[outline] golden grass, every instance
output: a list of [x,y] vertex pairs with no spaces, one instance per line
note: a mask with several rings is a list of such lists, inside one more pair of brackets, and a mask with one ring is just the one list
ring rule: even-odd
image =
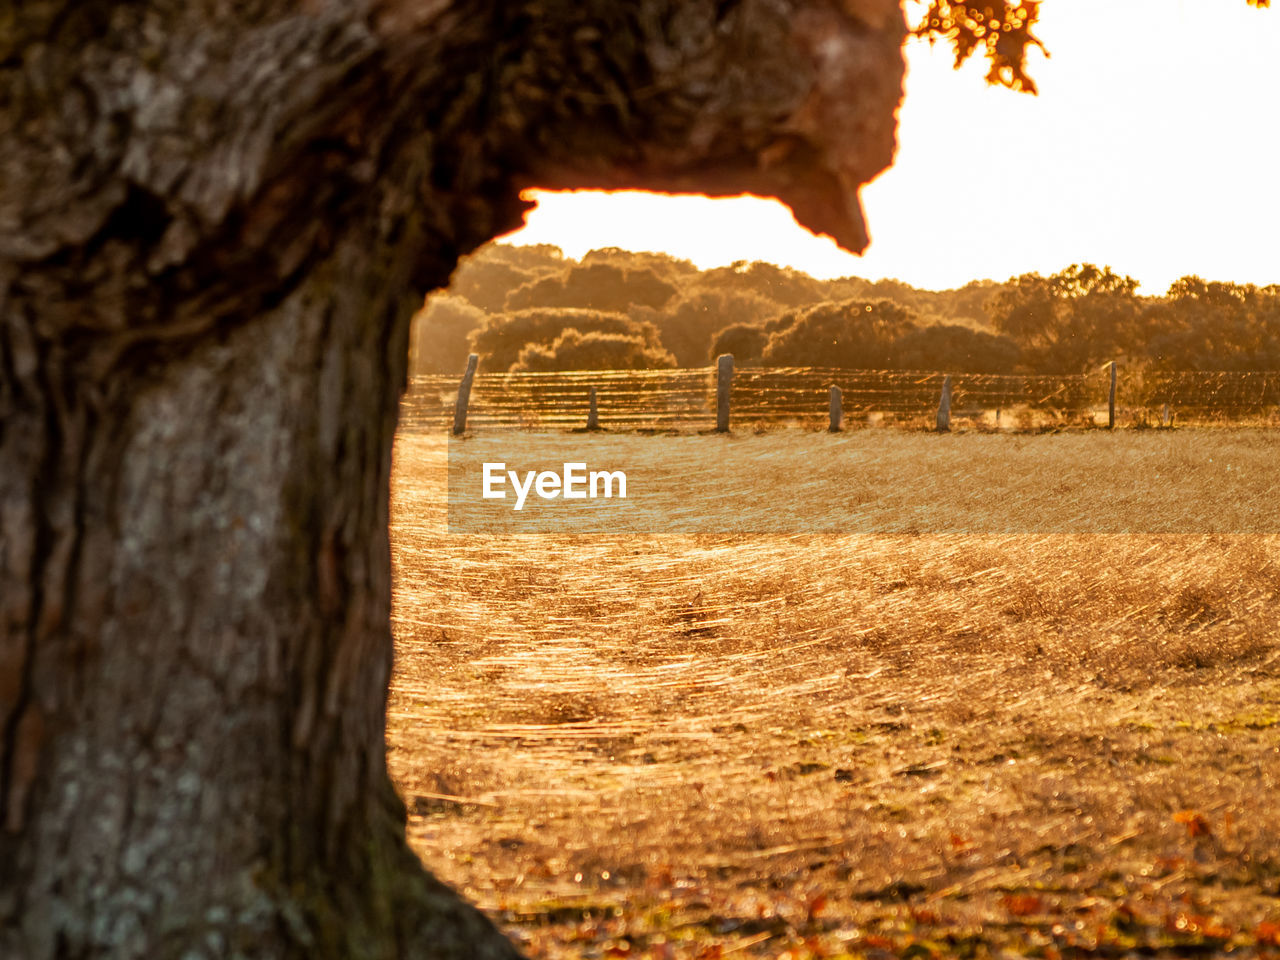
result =
[[[581,435],[492,431],[449,444],[450,524],[455,531],[495,533],[802,533],[1021,534],[1034,533],[1280,533],[1279,433],[1265,430],[1090,432],[1057,435],[937,434],[879,429],[834,435],[801,431],[777,431],[755,436],[640,435]],[[560,471],[564,461],[587,461],[587,469],[623,470],[628,477],[628,500],[542,501],[531,495],[519,513],[509,486],[507,500],[482,499],[482,463],[501,462],[522,475],[532,469]]]
[[[410,839],[434,872],[478,901],[536,957],[899,956],[1119,956],[1136,949],[1178,956],[1254,948],[1280,932],[1280,762],[1280,540],[1262,535],[813,534],[489,537],[444,532],[444,441],[406,434],[397,444],[393,504],[397,661],[388,719],[389,762],[410,808]],[[979,469],[1000,437],[928,438],[884,431],[875,438],[887,457],[907,458],[922,439],[952,443],[952,470]],[[1238,458],[1270,438],[1186,431],[1193,457]],[[792,433],[726,443],[728,453],[779,438],[816,445],[805,454],[816,466],[845,440]],[[1272,480],[1259,465],[1234,492],[1243,504],[1267,505]],[[1145,439],[1127,435],[1039,438],[1037,442],[1100,441],[1119,448]],[[1064,471],[1082,454],[1064,443]]]

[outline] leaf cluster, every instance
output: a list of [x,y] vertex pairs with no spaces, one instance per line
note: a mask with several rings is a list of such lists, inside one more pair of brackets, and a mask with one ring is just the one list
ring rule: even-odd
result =
[[[928,0],[928,9],[911,30],[912,35],[934,42],[941,40],[953,48],[957,69],[976,53],[988,60],[987,82],[1034,94],[1037,90],[1034,80],[1028,75],[1026,60],[1029,49],[1039,49],[1047,57],[1049,52],[1031,30],[1039,21],[1040,0],[1022,0],[1018,2],[951,2],[947,0]],[[1247,0],[1249,5],[1259,9],[1269,7],[1271,0]]]
[[912,30],[913,35],[928,39],[931,43],[941,39],[950,44],[955,52],[955,67],[959,67],[974,54],[980,52],[989,62],[987,82],[1034,94],[1037,87],[1026,71],[1026,57],[1029,49],[1036,48],[1047,54],[1046,48],[1031,31],[1039,16],[1040,0],[1024,0],[1018,3],[995,2],[977,3],[931,0],[925,15]]

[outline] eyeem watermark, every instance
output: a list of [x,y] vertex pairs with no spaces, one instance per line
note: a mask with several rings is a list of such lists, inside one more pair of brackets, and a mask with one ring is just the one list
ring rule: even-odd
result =
[[514,510],[521,512],[530,493],[545,501],[562,498],[566,500],[627,497],[627,478],[625,472],[618,470],[588,471],[586,462],[564,462],[561,472],[527,470],[522,476],[517,470],[506,470],[506,462],[484,462],[482,466],[482,495],[484,499],[506,499],[508,494],[505,488],[509,483],[515,495]]
[[[1280,511],[1275,510],[1275,459],[1280,441],[1272,432],[1201,431],[1052,434],[1014,437],[981,433],[948,435],[868,430],[839,435],[795,430],[737,437],[628,433],[591,435],[494,429],[490,434],[448,440],[448,532],[502,537],[507,535],[822,534],[1215,534],[1280,532]],[[433,456],[415,460],[407,443],[398,469],[424,492],[440,479]],[[421,446],[434,454],[438,440]]]

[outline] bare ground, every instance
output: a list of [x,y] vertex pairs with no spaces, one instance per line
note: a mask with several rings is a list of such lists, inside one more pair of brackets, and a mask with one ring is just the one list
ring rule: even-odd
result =
[[[1280,538],[1260,535],[1125,535],[463,536],[444,532],[443,442],[409,435],[397,445],[393,525],[398,656],[388,720],[389,761],[410,808],[410,839],[431,869],[486,908],[535,957],[773,957],[1251,955],[1280,946]],[[1205,431],[1198,442],[1228,444],[1231,436]],[[882,443],[916,443],[915,437],[885,432]],[[1260,474],[1254,493],[1267,499],[1271,480]]]

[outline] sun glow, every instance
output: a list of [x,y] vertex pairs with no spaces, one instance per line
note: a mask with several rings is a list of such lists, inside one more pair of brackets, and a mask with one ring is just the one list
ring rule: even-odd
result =
[[1268,119],[1280,84],[1280,14],[1222,0],[1081,0],[1045,4],[1039,34],[1053,54],[1050,60],[1033,51],[1029,65],[1041,91],[1036,98],[983,85],[985,65],[975,62],[956,73],[949,50],[914,41],[907,46],[909,68],[895,165],[862,191],[873,245],[861,259],[802,229],[782,204],[758,198],[673,197],[637,192],[530,192],[539,205],[509,243],[555,243],[573,257],[600,246],[664,251],[705,268],[753,258],[795,267],[817,276],[894,277],[923,287],[944,288],[982,277],[1001,279],[1027,271],[1051,273],[1073,262],[1105,263],[1142,280],[1145,293],[1159,293],[1185,273],[1263,285],[1280,280],[1274,228],[1280,221],[1280,189],[1271,170],[1280,151],[1280,129]]

